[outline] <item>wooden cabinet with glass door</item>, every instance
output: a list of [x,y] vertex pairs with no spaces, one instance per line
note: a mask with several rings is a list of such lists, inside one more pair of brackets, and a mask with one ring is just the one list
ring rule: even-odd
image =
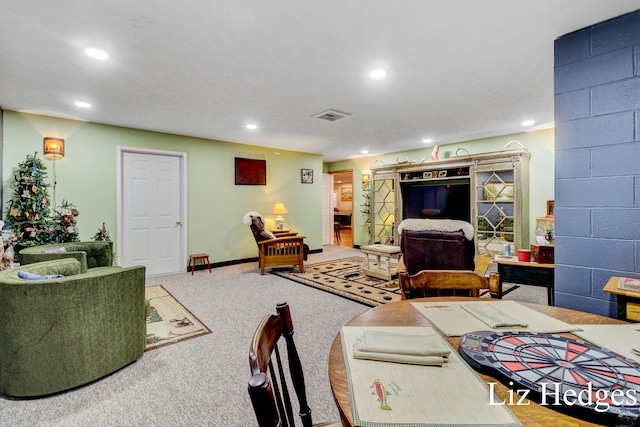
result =
[[371,166],[370,244],[390,244],[399,245],[398,225],[406,218],[428,218],[461,220],[469,222],[476,228],[476,254],[489,256],[500,254],[504,244],[514,245],[516,249],[529,248],[529,165],[530,153],[523,148],[484,153],[457,155],[440,160],[415,162],[410,161],[389,165]]
[[399,244],[395,241],[396,213],[395,174],[392,172],[388,173],[376,173],[371,181],[370,214],[370,244],[396,245]]

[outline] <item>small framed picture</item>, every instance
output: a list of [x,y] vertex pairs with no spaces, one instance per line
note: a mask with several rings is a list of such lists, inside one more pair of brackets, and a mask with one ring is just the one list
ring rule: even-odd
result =
[[554,217],[555,212],[554,211],[554,200],[548,200],[546,203],[546,216],[549,217]]
[[313,169],[301,169],[301,183],[308,184],[312,184],[313,182]]
[[353,199],[353,192],[352,187],[341,187],[340,190],[340,201],[352,201]]

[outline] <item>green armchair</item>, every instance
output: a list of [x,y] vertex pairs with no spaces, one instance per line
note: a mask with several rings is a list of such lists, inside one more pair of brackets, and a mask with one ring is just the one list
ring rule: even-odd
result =
[[[52,394],[89,383],[128,365],[142,356],[146,343],[146,319],[149,310],[145,295],[145,270],[144,266],[96,268],[82,274],[80,261],[73,259],[61,259],[22,266],[0,272],[0,394],[17,397],[31,397]],[[27,280],[19,277],[25,272],[37,275],[61,275],[65,277],[42,280]]]
[[99,267],[109,267],[113,265],[113,245],[111,241],[89,241],[87,242],[77,242],[50,244],[26,248],[19,251],[19,259],[20,265],[25,265],[39,262],[63,259],[68,258],[76,258],[81,264],[81,272],[87,272],[88,269]]

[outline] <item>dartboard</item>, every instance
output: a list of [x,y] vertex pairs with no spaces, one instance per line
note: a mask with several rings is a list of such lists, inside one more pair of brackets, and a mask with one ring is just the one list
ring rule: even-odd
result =
[[[627,423],[636,423],[640,416],[640,363],[602,347],[552,334],[543,334],[528,332],[506,332],[478,331],[465,334],[460,338],[459,353],[475,369],[489,373],[497,373],[509,388],[543,405],[562,410],[567,408],[591,411],[592,416],[615,417]],[[527,388],[534,393],[523,393]]]

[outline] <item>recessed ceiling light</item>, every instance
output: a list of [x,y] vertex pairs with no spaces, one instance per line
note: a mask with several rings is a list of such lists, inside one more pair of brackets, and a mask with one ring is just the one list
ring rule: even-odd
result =
[[75,105],[80,108],[90,108],[91,106],[92,105],[86,102],[81,101],[77,101],[76,103],[75,101]]
[[100,49],[96,48],[88,48],[84,50],[85,54],[94,59],[101,60],[105,60],[109,57],[108,53]]
[[375,69],[369,73],[369,77],[373,79],[383,79],[386,75],[386,71],[382,69]]
[[258,126],[255,124],[247,124],[246,127],[248,129],[253,130],[257,129]]
[[361,150],[361,154],[368,154],[368,150],[364,149],[365,150]]
[[534,120],[527,120],[522,122],[522,126],[533,126],[531,125],[535,124],[535,121]]
[[429,138],[425,138],[427,139],[423,139],[422,142],[426,144],[433,142],[433,140]]

